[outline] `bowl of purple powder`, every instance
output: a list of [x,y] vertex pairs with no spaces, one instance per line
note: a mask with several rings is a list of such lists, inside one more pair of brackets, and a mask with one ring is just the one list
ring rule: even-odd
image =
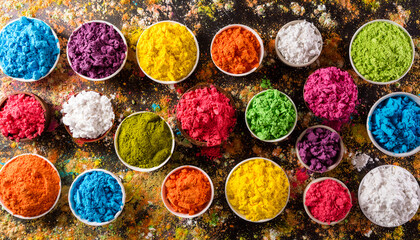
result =
[[109,22],[99,20],[95,20],[84,23],[72,32],[67,47],[67,58],[72,69],[82,78],[92,81],[102,81],[107,80],[117,75],[122,69],[126,62],[128,54],[128,46],[125,37],[118,28]]

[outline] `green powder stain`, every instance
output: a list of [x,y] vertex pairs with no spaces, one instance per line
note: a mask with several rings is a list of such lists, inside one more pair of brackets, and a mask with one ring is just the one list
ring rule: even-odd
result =
[[187,239],[187,238],[189,231],[186,229],[177,228],[175,232],[175,239],[179,240],[183,240]]
[[270,81],[265,75],[264,78],[262,80],[261,85],[260,83],[261,88],[267,89],[268,88],[272,88],[272,86]]

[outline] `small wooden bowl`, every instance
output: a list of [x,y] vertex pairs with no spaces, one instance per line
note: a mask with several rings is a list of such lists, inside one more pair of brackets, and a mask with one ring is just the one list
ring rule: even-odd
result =
[[[46,129],[48,129],[51,119],[51,114],[50,109],[47,103],[41,98],[34,94],[29,92],[20,91],[18,92],[13,93],[9,95],[8,95],[0,100],[0,109],[2,109],[6,103],[10,96],[19,94],[23,94],[34,97],[41,105],[45,112],[44,113],[45,122],[44,123],[44,129],[43,133]],[[28,142],[37,138],[39,135],[38,136],[32,139],[26,138],[19,139],[20,142]],[[14,141],[15,141],[15,139],[11,140]]]

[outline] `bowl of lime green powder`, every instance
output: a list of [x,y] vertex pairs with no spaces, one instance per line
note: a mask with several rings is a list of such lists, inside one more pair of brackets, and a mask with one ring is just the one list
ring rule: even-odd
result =
[[150,172],[158,169],[167,163],[173,153],[175,146],[175,140],[173,132],[170,126],[163,118],[156,114],[151,112],[141,111],[132,114],[123,120],[118,127],[114,139],[114,146],[118,157],[122,163],[132,170],[143,172]]
[[356,73],[363,79],[374,84],[384,85],[396,82],[403,78],[409,71],[414,61],[414,44],[410,35],[403,27],[392,21],[388,20],[379,19],[367,23],[360,27],[353,36],[350,45],[349,51],[351,64]]

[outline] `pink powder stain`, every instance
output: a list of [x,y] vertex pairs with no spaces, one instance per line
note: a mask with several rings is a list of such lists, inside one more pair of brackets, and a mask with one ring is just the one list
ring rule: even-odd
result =
[[197,153],[197,156],[204,156],[211,160],[218,159],[216,158],[221,158],[222,156],[221,152],[220,147],[202,147],[200,153]]
[[296,177],[297,181],[301,184],[305,183],[305,182],[309,177],[308,173],[307,173],[306,169],[302,168],[304,169],[300,169],[296,170]]

